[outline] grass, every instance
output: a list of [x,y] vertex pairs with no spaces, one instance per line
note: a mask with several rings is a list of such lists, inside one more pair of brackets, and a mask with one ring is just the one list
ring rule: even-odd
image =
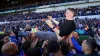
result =
[[82,41],[86,39],[88,39],[89,35],[80,35],[79,40]]

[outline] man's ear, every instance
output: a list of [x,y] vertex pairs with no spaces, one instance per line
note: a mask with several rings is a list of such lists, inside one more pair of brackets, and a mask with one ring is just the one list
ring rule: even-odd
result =
[[89,50],[89,47],[86,46],[85,49],[88,50]]

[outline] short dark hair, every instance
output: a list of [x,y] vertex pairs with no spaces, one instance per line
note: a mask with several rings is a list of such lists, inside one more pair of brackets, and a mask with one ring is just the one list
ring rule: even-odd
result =
[[95,40],[93,39],[88,39],[87,38],[86,43],[88,46],[90,50],[94,51],[97,45],[96,44]]
[[22,46],[22,50],[26,53],[29,48],[30,48],[31,44],[31,42],[29,41],[27,41],[23,43]]
[[65,55],[69,53],[69,47],[67,43],[65,42],[67,41],[60,41],[59,44],[61,46],[61,50],[63,54],[64,55]]
[[59,51],[60,49],[60,47],[57,41],[49,41],[48,44],[47,49],[49,53],[55,53]]
[[41,56],[41,52],[40,48],[31,48],[27,51],[27,55],[30,56]]

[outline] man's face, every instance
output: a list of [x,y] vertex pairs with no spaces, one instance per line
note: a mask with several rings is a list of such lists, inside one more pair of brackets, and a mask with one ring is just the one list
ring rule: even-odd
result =
[[14,32],[12,30],[10,33],[10,36],[16,36]]
[[76,32],[74,32],[74,35],[75,39],[78,39],[79,37],[78,33]]
[[85,51],[87,51],[88,47],[86,43],[86,40],[84,40],[82,44],[82,49],[83,53]]
[[74,14],[71,10],[67,10],[65,13],[65,16],[68,17],[73,17],[74,15]]

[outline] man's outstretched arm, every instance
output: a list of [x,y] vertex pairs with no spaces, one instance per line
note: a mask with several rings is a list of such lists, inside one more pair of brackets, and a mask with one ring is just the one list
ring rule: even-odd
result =
[[51,20],[57,25],[59,25],[59,22],[52,18],[52,16],[47,16],[49,20]]

